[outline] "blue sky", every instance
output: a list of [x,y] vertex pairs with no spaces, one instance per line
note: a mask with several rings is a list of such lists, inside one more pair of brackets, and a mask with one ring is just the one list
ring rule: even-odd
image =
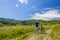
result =
[[[49,18],[52,18],[53,17],[53,18],[60,18],[60,0],[0,0],[0,17],[3,17],[3,18],[11,18],[11,19],[16,19],[16,20],[28,20],[28,19],[37,19],[38,18],[38,19],[41,18],[41,19],[44,19],[44,18],[38,17],[41,16],[42,13],[42,17],[46,17],[47,18],[48,16],[46,17],[47,13],[48,15],[52,15],[52,17],[49,16]],[[52,14],[49,13],[51,12]],[[55,15],[54,15],[55,12]],[[38,16],[38,15],[40,15]],[[35,17],[35,16],[37,16]],[[37,15],[36,15],[37,14]],[[31,15],[32,15],[32,16]],[[55,17],[56,16],[56,17]]]

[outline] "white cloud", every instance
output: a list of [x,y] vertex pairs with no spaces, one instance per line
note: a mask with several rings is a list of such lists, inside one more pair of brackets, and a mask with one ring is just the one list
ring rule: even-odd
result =
[[19,3],[24,4],[28,4],[28,0],[18,0],[18,4],[17,2],[16,7],[19,7]]
[[31,19],[42,20],[52,20],[54,18],[60,18],[60,11],[59,13],[60,10],[57,10],[53,9],[55,10],[50,10],[43,13],[44,14],[39,13],[35,13],[35,14],[30,16],[33,17],[29,19]]
[[17,5],[16,3],[16,7],[19,7],[18,3]]
[[22,4],[28,4],[28,0],[20,0],[18,1]]

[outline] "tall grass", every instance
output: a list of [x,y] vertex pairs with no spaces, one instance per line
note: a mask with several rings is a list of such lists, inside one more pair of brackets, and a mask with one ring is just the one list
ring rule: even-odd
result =
[[21,39],[29,34],[30,33],[35,31],[33,30],[35,30],[33,26],[11,26],[7,27],[0,27],[0,40],[4,40],[7,39],[5,40],[10,39],[17,37],[18,35],[20,40]]
[[52,33],[49,35],[51,36],[53,40],[60,40],[60,24],[57,24],[53,26]]

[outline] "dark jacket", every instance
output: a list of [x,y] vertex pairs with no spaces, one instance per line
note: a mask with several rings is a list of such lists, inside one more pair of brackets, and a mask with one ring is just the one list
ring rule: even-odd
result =
[[39,22],[36,22],[35,24],[37,28],[39,23]]

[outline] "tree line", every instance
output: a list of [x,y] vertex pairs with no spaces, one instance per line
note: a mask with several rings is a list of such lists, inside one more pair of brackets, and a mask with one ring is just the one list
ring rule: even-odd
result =
[[[35,24],[36,20],[26,20],[24,21],[11,19],[5,18],[0,18],[0,27],[4,26],[5,25],[9,26],[22,25],[35,25],[34,22]],[[48,21],[38,20],[39,22],[39,24],[46,25],[59,24],[60,22],[60,20],[54,20]]]

